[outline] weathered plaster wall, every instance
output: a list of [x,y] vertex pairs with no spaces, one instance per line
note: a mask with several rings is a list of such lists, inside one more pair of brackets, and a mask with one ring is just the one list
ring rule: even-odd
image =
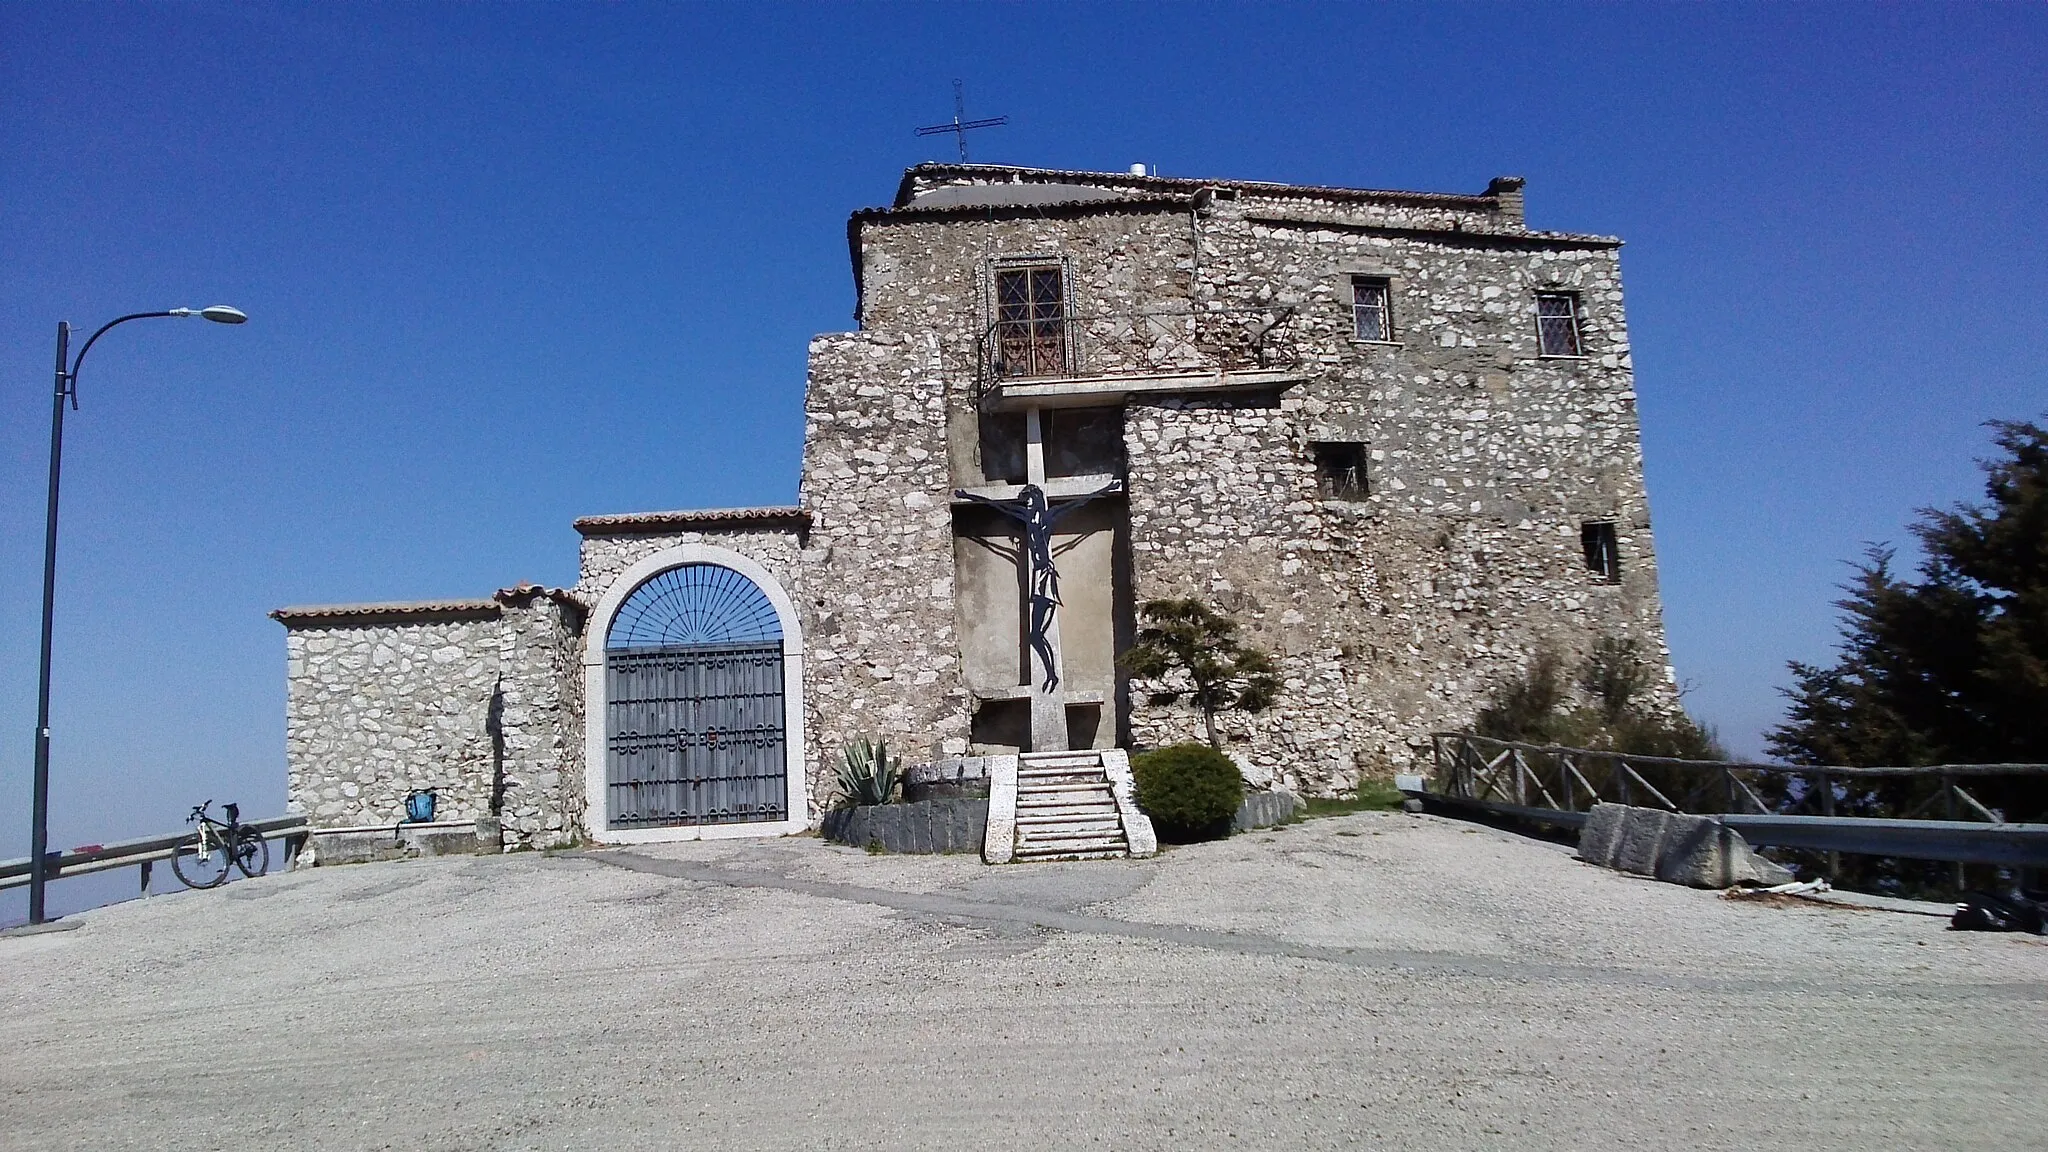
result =
[[499,816],[508,845],[545,846],[573,838],[581,816],[580,679],[574,675],[582,609],[570,601],[535,589],[516,589],[461,611],[396,611],[317,616],[280,615],[286,625],[288,807],[323,828],[389,824],[403,819],[406,793],[431,787],[437,794],[437,820]]

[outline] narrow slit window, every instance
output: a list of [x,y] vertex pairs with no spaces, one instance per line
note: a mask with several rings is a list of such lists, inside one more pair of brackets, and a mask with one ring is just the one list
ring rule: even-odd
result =
[[1362,501],[1369,494],[1366,445],[1354,442],[1315,442],[1311,446],[1315,459],[1319,493],[1327,500]]
[[1364,341],[1387,342],[1393,340],[1390,283],[1386,278],[1355,276],[1351,278],[1353,301],[1355,338]]
[[1616,531],[1614,522],[1589,522],[1582,524],[1582,543],[1586,567],[1605,581],[1614,582],[1620,580],[1620,567]]
[[1576,293],[1555,292],[1537,294],[1538,329],[1540,350],[1543,356],[1582,357],[1582,321],[1579,297]]

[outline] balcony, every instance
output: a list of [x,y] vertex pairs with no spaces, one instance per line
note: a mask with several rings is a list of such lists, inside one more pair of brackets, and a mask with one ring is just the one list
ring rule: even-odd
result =
[[1077,407],[1121,403],[1133,396],[1282,388],[1299,380],[1299,357],[1293,337],[1294,308],[1276,307],[1141,312],[1087,316],[998,320],[979,338],[977,397],[983,408],[1009,410],[1031,407]]

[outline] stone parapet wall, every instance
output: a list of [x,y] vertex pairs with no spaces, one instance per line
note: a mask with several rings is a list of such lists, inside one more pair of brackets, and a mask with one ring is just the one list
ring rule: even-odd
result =
[[576,838],[582,806],[580,678],[575,675],[582,610],[568,595],[523,587],[466,609],[378,611],[371,605],[347,615],[290,609],[277,615],[286,626],[288,811],[305,814],[316,829],[394,824],[404,818],[404,796],[417,789],[435,789],[440,820],[499,819],[507,846],[548,846]]

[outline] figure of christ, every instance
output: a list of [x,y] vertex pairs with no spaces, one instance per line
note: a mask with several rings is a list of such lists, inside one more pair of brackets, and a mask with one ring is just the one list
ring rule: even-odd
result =
[[1030,573],[1028,642],[1046,672],[1040,691],[1049,692],[1059,686],[1057,659],[1048,635],[1056,608],[1061,604],[1057,571],[1052,554],[1053,528],[1061,519],[1092,500],[1122,492],[1122,481],[1112,481],[1097,491],[1064,500],[1055,508],[1050,504],[1043,490],[1035,484],[1025,484],[1014,499],[1000,500],[956,489],[955,498],[985,505],[1021,523],[1024,542],[1024,554]]

